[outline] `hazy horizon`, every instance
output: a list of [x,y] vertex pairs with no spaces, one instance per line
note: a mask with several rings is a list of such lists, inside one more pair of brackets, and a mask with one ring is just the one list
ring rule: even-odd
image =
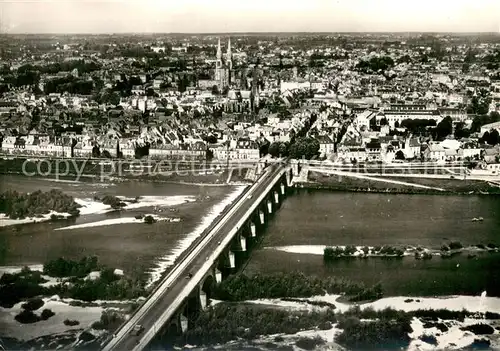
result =
[[421,0],[417,3],[393,0],[310,0],[306,1],[256,0],[249,2],[239,2],[231,0],[128,0],[0,0],[0,16],[2,33],[11,34],[175,34],[286,33],[474,33],[500,33],[500,0]]

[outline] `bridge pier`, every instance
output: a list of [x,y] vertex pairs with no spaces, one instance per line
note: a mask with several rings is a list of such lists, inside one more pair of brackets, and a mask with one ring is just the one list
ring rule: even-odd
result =
[[207,306],[207,293],[202,290],[200,290],[200,305],[202,310],[205,310]]
[[285,195],[285,186],[282,182],[280,185],[281,194],[284,195]]
[[278,192],[274,192],[274,199],[276,204],[279,204],[279,196]]
[[188,317],[187,317],[182,313],[181,312],[179,319],[180,317],[180,324],[182,333],[184,334],[188,329],[189,322]]
[[272,206],[272,202],[268,200],[267,203],[267,207],[269,215],[270,214],[272,214],[273,210]]
[[241,249],[242,251],[246,251],[247,249],[247,241],[246,237],[242,235],[241,237],[240,235],[240,243]]
[[222,273],[219,269],[215,268],[215,275],[214,273],[216,283],[218,284],[222,282]]
[[251,237],[255,237],[257,236],[256,233],[256,225],[252,222],[250,223]]
[[231,251],[228,252],[229,264],[229,268],[234,269],[236,267],[235,260],[235,253]]
[[264,224],[265,222],[265,216],[263,211],[259,211],[259,214],[260,224]]

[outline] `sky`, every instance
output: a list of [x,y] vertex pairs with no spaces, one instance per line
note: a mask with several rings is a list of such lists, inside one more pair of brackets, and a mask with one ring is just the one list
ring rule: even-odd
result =
[[500,32],[500,0],[231,0],[0,0],[0,19],[2,32],[15,33],[104,33],[137,32],[141,33],[154,32],[168,33],[172,32],[193,33],[250,32],[375,32],[379,31],[418,32]]

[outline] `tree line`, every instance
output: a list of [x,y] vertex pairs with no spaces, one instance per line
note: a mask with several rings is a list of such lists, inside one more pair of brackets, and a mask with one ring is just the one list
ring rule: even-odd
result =
[[[75,299],[89,302],[97,300],[110,300],[133,299],[146,295],[145,290],[145,280],[124,276],[119,276],[114,273],[114,269],[101,265],[96,257],[86,257],[78,261],[69,260],[61,258],[44,263],[43,274],[53,277],[62,278],[58,284],[46,287],[41,284],[46,282],[41,272],[33,271],[26,267],[21,272],[13,274],[5,273],[0,277],[0,307],[9,308],[25,299],[41,296],[49,296],[58,295],[62,297]],[[99,276],[95,279],[84,279],[92,272],[99,272]]]
[[80,205],[75,202],[73,197],[66,194],[59,190],[53,189],[48,192],[43,192],[39,190],[29,194],[25,193],[21,193],[11,190],[0,194],[0,212],[12,219],[22,219],[28,217],[33,217],[50,213],[52,211],[69,214],[75,216],[79,215],[79,209]]
[[377,284],[372,287],[367,287],[361,283],[356,283],[343,279],[332,277],[322,279],[312,276],[307,276],[300,272],[291,272],[289,273],[279,273],[263,275],[258,274],[251,276],[243,274],[232,276],[225,280],[217,286],[214,292],[214,298],[227,301],[238,301],[251,300],[263,298],[308,297],[327,293],[334,294],[346,294],[351,301],[360,301],[380,298],[383,294],[381,284]]

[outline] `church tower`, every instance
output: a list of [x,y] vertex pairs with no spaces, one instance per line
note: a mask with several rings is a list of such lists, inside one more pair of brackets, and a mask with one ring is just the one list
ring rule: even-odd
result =
[[257,69],[257,67],[253,67],[252,74],[252,80],[250,104],[251,104],[251,110],[254,114],[259,106],[259,79]]
[[229,37],[228,42],[228,46],[226,55],[227,57],[227,65],[230,70],[232,70],[232,58],[231,41]]
[[222,68],[222,54],[220,38],[219,37],[218,44],[218,45],[216,57],[216,67],[217,69]]
[[229,37],[228,42],[228,44],[226,56],[226,82],[227,86],[230,86],[232,81],[232,68],[233,70],[232,58],[231,41]]
[[230,86],[231,81],[232,69],[232,58],[231,43],[229,38],[226,54],[223,57],[221,46],[220,39],[219,37],[216,58],[215,79],[217,82],[218,87],[220,91]]

